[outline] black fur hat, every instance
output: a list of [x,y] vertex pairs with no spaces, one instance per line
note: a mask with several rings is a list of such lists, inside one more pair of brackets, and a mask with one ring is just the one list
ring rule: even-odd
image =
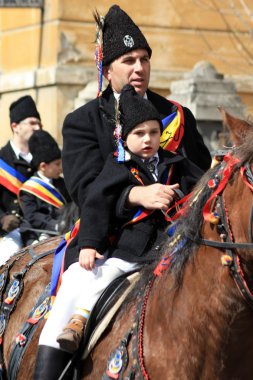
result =
[[34,117],[40,120],[40,115],[36,107],[36,105],[34,101],[31,96],[27,95],[26,95],[13,102],[10,106],[9,110],[10,120],[11,123],[18,123],[25,119],[29,117]]
[[103,39],[103,66],[108,65],[117,58],[133,50],[140,49],[146,49],[150,58],[152,54],[152,51],[146,39],[143,34],[139,28],[127,14],[117,5],[112,5],[104,18],[102,31]]
[[51,135],[46,131],[42,130],[38,130],[33,133],[28,142],[29,149],[33,157],[33,164],[37,169],[41,162],[49,163],[60,158],[61,158],[61,151],[57,143]]
[[162,122],[158,112],[151,102],[149,100],[145,99],[136,92],[133,86],[128,84],[123,87],[119,100],[120,122],[122,130],[122,135],[123,141],[129,132],[135,127],[139,124],[145,121],[152,120],[156,120],[160,123],[161,132],[162,134]]

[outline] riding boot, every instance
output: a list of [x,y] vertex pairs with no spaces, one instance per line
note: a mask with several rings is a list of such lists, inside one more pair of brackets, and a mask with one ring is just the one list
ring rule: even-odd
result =
[[79,314],[74,314],[71,318],[66,326],[56,339],[59,344],[61,349],[70,353],[74,353],[79,347],[81,341],[83,337],[83,335],[87,320],[86,318]]
[[[33,380],[58,380],[58,379],[62,373],[72,356],[72,355],[59,349],[48,346],[43,345],[39,345],[36,358],[35,368],[33,376]],[[69,380],[73,379],[73,375],[68,373],[64,376],[64,380]]]

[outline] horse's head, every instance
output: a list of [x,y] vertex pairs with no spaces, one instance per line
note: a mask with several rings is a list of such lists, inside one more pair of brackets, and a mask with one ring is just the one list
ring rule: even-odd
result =
[[[204,219],[217,225],[217,229],[221,240],[236,244],[240,243],[253,243],[252,232],[252,221],[253,171],[253,148],[252,144],[253,130],[253,126],[247,122],[232,116],[223,109],[221,111],[225,126],[230,130],[230,139],[234,144],[232,150],[226,154],[215,175],[214,181],[207,183],[211,187],[213,184],[213,192],[204,207]],[[252,256],[253,261],[253,245],[247,247],[242,247],[238,246],[238,249],[243,250]]]
[[248,134],[252,132],[253,128],[253,125],[244,120],[237,118],[233,116],[227,112],[225,110],[223,107],[219,107],[219,109],[223,119],[223,123],[225,127],[229,130],[230,136],[231,141],[235,144],[235,146],[239,147],[247,141],[248,141]]
[[221,109],[225,126],[230,130],[230,139],[234,145],[230,151],[223,157],[223,161],[214,168],[214,175],[207,181],[208,195],[203,207],[203,224],[199,235],[195,238],[200,244],[215,248],[221,252],[221,264],[229,267],[231,273],[235,280],[238,287],[243,295],[253,307],[253,294],[249,291],[248,284],[252,289],[253,283],[253,234],[252,230],[253,208],[253,147],[252,143],[253,133],[253,126],[247,122],[234,117]]

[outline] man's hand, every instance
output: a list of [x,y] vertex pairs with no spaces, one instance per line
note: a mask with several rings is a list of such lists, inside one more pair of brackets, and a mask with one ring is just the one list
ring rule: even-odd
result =
[[80,250],[79,256],[79,260],[80,266],[89,271],[95,268],[95,259],[103,259],[104,257],[104,256],[98,253],[95,249],[91,248],[84,248]]
[[154,209],[167,210],[170,205],[174,199],[174,193],[173,189],[179,188],[179,184],[169,185],[163,185],[158,183],[147,186],[137,186],[132,188],[129,193],[127,207],[131,208],[137,206],[142,206],[147,209]]
[[10,232],[15,229],[19,227],[20,223],[20,219],[17,216],[13,215],[6,215],[2,217],[1,220],[2,229],[7,232]]

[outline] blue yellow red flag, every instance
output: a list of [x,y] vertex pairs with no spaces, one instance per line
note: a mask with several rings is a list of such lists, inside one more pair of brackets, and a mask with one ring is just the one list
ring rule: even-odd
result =
[[4,160],[0,159],[0,184],[9,190],[17,195],[21,186],[27,179],[27,178],[5,162]]
[[28,180],[24,183],[20,189],[20,193],[22,191],[32,194],[57,208],[61,208],[66,202],[65,200],[58,190],[52,185],[48,183],[37,177],[33,176]]

